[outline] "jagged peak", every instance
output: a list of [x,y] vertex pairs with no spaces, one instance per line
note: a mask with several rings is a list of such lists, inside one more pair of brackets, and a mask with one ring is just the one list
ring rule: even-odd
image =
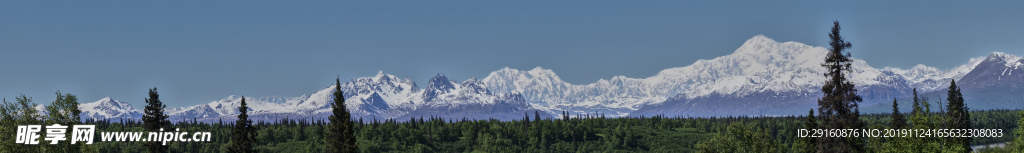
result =
[[438,74],[432,77],[431,78],[429,82],[432,83],[438,81],[449,81],[449,80],[445,75],[441,73],[436,73]]
[[382,78],[387,76],[387,74],[385,74],[382,70],[378,70],[380,71],[375,75],[375,78]]
[[438,73],[436,76],[432,77],[428,83],[428,84],[427,88],[431,88],[445,90],[454,88],[452,81],[442,74]]

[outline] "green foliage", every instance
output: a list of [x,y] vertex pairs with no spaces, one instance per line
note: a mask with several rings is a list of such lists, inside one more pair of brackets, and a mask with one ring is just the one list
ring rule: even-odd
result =
[[1024,129],[1024,112],[1020,112],[1018,116],[1019,117],[1017,125],[1018,125],[1015,132],[1013,133],[1016,138],[1011,142],[1011,146],[1013,151],[1020,152],[1024,152],[1024,130],[1021,129]]
[[727,133],[714,134],[716,135],[708,140],[702,141],[696,145],[697,152],[706,153],[723,153],[742,152],[761,153],[782,152],[784,149],[782,144],[777,140],[771,138],[765,130],[745,125],[742,123],[734,123],[728,126]]
[[[44,126],[59,124],[62,126],[66,126],[70,129],[72,126],[80,123],[80,119],[79,115],[81,112],[78,106],[77,97],[72,94],[68,94],[62,95],[58,90],[56,100],[49,105],[45,107],[47,114],[46,120]],[[70,141],[59,141],[59,143],[55,145],[40,145],[45,148],[45,150],[53,152],[79,152],[85,144],[82,143],[70,144],[72,136],[71,130],[67,130],[65,134],[65,138]]]
[[[0,106],[0,113],[2,120],[0,123],[4,127],[0,129],[3,132],[0,140],[13,142],[16,135],[16,126],[21,125],[38,125],[43,124],[43,119],[35,108],[37,104],[31,102],[32,98],[23,94],[18,96],[15,103],[11,103],[3,99],[3,106]],[[40,145],[28,145],[9,143],[0,143],[0,150],[3,150],[11,152],[41,152],[42,149]]]

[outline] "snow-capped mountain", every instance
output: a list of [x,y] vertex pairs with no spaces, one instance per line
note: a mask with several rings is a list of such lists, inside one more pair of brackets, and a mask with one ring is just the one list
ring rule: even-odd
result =
[[[1024,87],[1021,83],[1024,83],[1024,58],[1018,56],[997,52],[986,57],[983,61],[979,62],[971,72],[962,77],[962,79],[958,80],[959,84],[964,84],[962,88],[966,88],[970,89],[991,87],[1004,88],[1007,90],[1012,90],[1019,89]],[[1013,74],[1016,70],[1017,74]]]
[[[543,110],[535,109],[523,98],[522,94],[516,93],[492,94],[492,92],[486,88],[484,83],[479,81],[474,77],[467,80],[459,84],[450,80],[441,73],[431,78],[421,97],[423,103],[413,110],[399,118],[424,117],[437,116],[443,118],[451,118],[486,119],[491,118],[505,120],[520,119],[524,117],[525,113],[537,111],[543,112]],[[546,113],[542,113],[545,118],[552,117]]]
[[[663,102],[681,102],[691,106],[700,105],[698,101],[710,102],[707,98],[741,100],[747,99],[763,101],[767,98],[778,99],[784,97],[801,98],[820,96],[819,89],[826,78],[822,76],[824,68],[820,66],[827,52],[827,48],[811,46],[796,42],[780,43],[759,34],[748,40],[731,54],[708,60],[699,60],[689,66],[666,69],[653,76],[645,78],[630,78],[619,76],[585,85],[572,85],[561,80],[554,72],[538,67],[528,71],[524,71],[506,68],[493,72],[483,80],[494,92],[522,92],[529,102],[551,111],[569,110],[579,113],[598,111],[612,111],[608,114],[626,115],[649,105],[659,106]],[[903,70],[896,68],[875,69],[862,60],[854,59],[852,76],[850,80],[856,84],[866,99],[889,99],[906,95],[914,86],[924,91],[934,90],[949,83],[942,84],[942,80],[961,77],[972,69],[980,60],[976,58],[963,65],[950,70],[943,71],[921,65],[910,70]],[[687,111],[688,109],[668,109],[664,111]],[[643,111],[639,113],[667,113],[662,111],[648,112]],[[775,105],[773,104],[750,104],[754,105]],[[703,107],[694,107],[694,109],[706,109]],[[758,111],[742,111],[756,113]],[[711,111],[716,109],[706,108]]]
[[[482,83],[473,78],[460,84],[440,74],[431,79],[426,88],[420,89],[415,82],[407,78],[401,79],[395,76],[379,72],[375,77],[356,78],[342,84],[340,88],[345,95],[345,104],[354,118],[375,119],[387,119],[401,117],[424,117],[439,116],[443,118],[459,118],[482,119],[492,118],[505,120],[518,119],[523,116],[517,116],[529,111],[537,111],[518,94],[495,94],[487,90]],[[245,97],[249,110],[250,118],[260,120],[272,120],[282,118],[325,118],[331,111],[330,104],[333,100],[335,84],[314,93],[291,98],[279,97],[265,97],[261,98]],[[169,108],[165,110],[172,120],[186,120],[195,119],[205,121],[231,121],[240,113],[237,109],[240,104],[241,97],[232,95],[221,100],[189,107]],[[488,111],[476,112],[480,108],[488,108]]]
[[[126,102],[113,99],[109,97],[107,97],[97,101],[88,103],[82,103],[78,106],[81,112],[79,115],[80,119],[84,121],[90,119],[115,119],[119,118],[130,119],[138,119],[142,117],[143,113],[141,110],[137,109]],[[46,115],[46,104],[38,104],[35,108],[39,113],[39,115],[44,116]]]
[[[964,97],[965,103],[970,110],[1007,109],[1024,108],[1024,94],[1020,94],[1024,87],[1024,74],[1020,73],[1012,73],[1015,71],[1019,72],[1024,69],[1024,60],[1020,57],[999,52],[995,52],[985,57],[975,58],[971,60],[968,64],[973,65],[970,71],[961,73],[957,78],[956,83]],[[947,96],[950,79],[939,80],[942,85],[930,92],[922,92],[918,95],[922,98],[934,104],[932,110],[940,110],[939,106],[944,102]],[[891,111],[891,105],[876,105],[860,109],[866,113],[886,113]],[[912,100],[909,98],[899,99],[901,111],[911,111],[910,104]],[[952,69],[955,70],[962,67]]]
[[[354,117],[367,119],[374,118],[380,119],[439,116],[446,118],[478,118],[518,119],[530,111],[541,111],[546,116],[564,110],[572,113],[604,113],[610,116],[641,115],[678,115],[701,116],[750,115],[784,115],[801,114],[815,106],[815,100],[821,96],[820,89],[826,78],[822,75],[825,69],[820,66],[828,52],[826,48],[811,46],[796,42],[778,42],[759,34],[746,41],[731,54],[711,59],[699,60],[687,66],[665,69],[653,76],[641,78],[618,76],[588,84],[576,85],[562,81],[554,71],[538,67],[528,70],[505,68],[492,72],[482,79],[471,78],[460,83],[441,74],[432,77],[423,89],[408,78],[401,78],[381,72],[372,77],[355,78],[341,84],[340,88],[345,94],[345,103]],[[854,59],[850,80],[857,86],[858,92],[865,100],[862,107],[909,96],[911,89],[916,88],[922,93],[945,89],[951,79],[964,80],[964,87],[1001,85],[1019,89],[1024,84],[1004,83],[999,80],[1021,80],[1024,75],[1018,68],[1024,68],[1020,57],[995,52],[991,56],[970,59],[964,64],[948,70],[919,65],[907,70],[889,67],[877,69],[858,59]],[[296,97],[246,97],[251,117],[257,119],[298,118],[322,118],[328,116],[335,86],[331,85],[313,93]],[[239,96],[230,96],[220,100],[189,107],[169,108],[165,111],[174,119],[232,120],[238,113]]]
[[91,118],[96,119],[121,118],[140,118],[144,113],[139,109],[137,109],[126,102],[115,100],[109,97],[107,97],[100,100],[90,103],[79,104],[79,107],[81,111],[80,118],[83,119],[87,119]]

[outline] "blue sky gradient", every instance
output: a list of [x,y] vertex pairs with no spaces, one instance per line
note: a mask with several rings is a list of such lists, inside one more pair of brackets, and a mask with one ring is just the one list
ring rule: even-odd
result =
[[1024,56],[1023,3],[1012,1],[961,2],[929,1],[882,2],[876,1],[679,1],[606,1],[594,2],[572,1],[440,1],[424,2],[393,1],[379,2],[357,1],[334,2],[312,1],[287,2],[279,1],[240,2],[236,1],[103,1],[81,2],[49,1],[5,1],[0,7],[0,95],[11,101],[20,93],[33,97],[38,104],[50,104],[57,90],[78,95],[81,102],[90,102],[109,96],[142,108],[147,88],[158,87],[162,100],[170,107],[182,107],[218,100],[234,94],[257,97],[277,95],[291,97],[312,93],[333,83],[335,76],[344,80],[375,75],[379,71],[413,79],[423,86],[430,77],[440,73],[460,81],[473,77],[483,78],[491,72],[505,67],[526,70],[539,66],[554,70],[562,79],[574,84],[585,84],[619,75],[636,78],[648,77],[665,68],[687,66],[699,59],[709,59],[731,53],[750,37],[761,34],[782,42],[795,41],[817,46],[827,46],[827,33],[833,20],[841,21],[843,36],[853,43],[852,55],[878,68],[889,66],[906,69],[921,64],[946,69],[965,63],[969,58],[983,56],[995,51]]

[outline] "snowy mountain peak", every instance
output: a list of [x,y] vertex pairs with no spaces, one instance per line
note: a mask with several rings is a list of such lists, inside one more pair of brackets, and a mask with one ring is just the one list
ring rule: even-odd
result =
[[775,41],[775,40],[763,35],[756,35],[747,40],[743,45],[749,45],[768,44],[776,44],[779,42]]
[[929,67],[922,64],[918,64],[913,67],[911,68],[914,69],[934,69],[936,68]]
[[779,42],[776,41],[763,35],[758,35],[749,39],[742,44],[740,48],[736,50],[733,54],[740,53],[760,53],[756,51],[769,51],[764,48],[769,48],[773,46],[779,45]]
[[478,81],[475,77],[471,77],[471,78],[467,80],[460,84],[463,93],[464,92],[470,94],[487,94],[487,95],[491,94],[489,91],[482,82]]
[[102,105],[114,107],[125,108],[134,108],[126,102],[115,100],[109,97],[107,97],[94,102],[82,104],[83,106],[86,105]]
[[239,97],[236,95],[229,95],[229,96],[221,100],[221,101],[228,100],[238,99]]
[[97,119],[120,118],[133,118],[142,116],[142,111],[132,106],[126,102],[121,101],[113,99],[111,97],[107,97],[97,101],[89,103],[84,103],[79,105],[79,109],[81,110],[81,119],[97,118]]
[[558,83],[563,82],[557,74],[553,71],[549,69],[545,69],[539,66],[525,72],[530,75],[530,77],[538,78],[542,78],[547,80],[551,80],[554,83]]
[[540,66],[538,66],[528,71],[527,72],[533,75],[555,75],[555,74],[552,70],[548,69],[545,69]]
[[399,80],[396,76],[388,74],[383,73],[383,71],[379,71],[375,76],[371,78],[371,80],[377,83],[393,84],[392,83],[392,81]]
[[427,89],[433,89],[443,91],[444,91],[446,94],[448,90],[454,89],[454,81],[451,80],[442,74],[438,73],[436,76],[432,77],[428,83]]
[[987,56],[986,60],[996,62],[1000,62],[1005,64],[1005,66],[1010,67],[1017,67],[1022,65],[1022,57],[1017,56],[1009,54],[1006,54],[1002,52],[994,52]]
[[538,66],[530,70],[530,72],[542,72],[546,70],[547,71],[551,71],[546,69],[545,69],[540,66]]
[[463,83],[470,82],[477,82],[478,80],[478,79],[474,77],[470,77],[470,78],[463,82]]
[[430,79],[427,86],[424,90],[422,96],[422,100],[425,102],[431,101],[439,95],[449,93],[456,88],[454,81],[450,80],[442,74],[438,73],[438,74]]
[[[820,86],[826,80],[821,75],[825,71],[821,64],[828,52],[826,48],[812,46],[793,41],[781,43],[762,35],[757,35],[747,40],[731,54],[710,59],[701,59],[689,65],[665,69],[648,78],[631,78],[620,75],[588,84],[573,85],[562,80],[554,71],[538,66],[528,70],[521,70],[504,67],[481,79],[473,77],[460,83],[440,73],[430,78],[425,88],[419,88],[414,81],[406,77],[402,79],[380,71],[372,77],[354,78],[339,85],[345,96],[345,102],[354,116],[364,117],[390,118],[406,116],[444,114],[456,117],[493,115],[495,111],[516,112],[509,117],[520,117],[523,110],[539,110],[553,113],[565,110],[575,113],[599,112],[619,116],[648,113],[653,114],[702,110],[715,111],[740,107],[749,108],[738,113],[770,114],[774,106],[795,106],[814,105],[810,102],[800,104],[801,100],[812,100],[820,95]],[[905,96],[910,87],[917,87],[919,92],[933,91],[947,86],[950,79],[959,79],[983,62],[984,67],[990,67],[992,76],[1005,80],[1017,68],[1001,66],[1023,66],[1020,57],[997,52],[987,57],[973,58],[966,64],[945,71],[920,64],[906,70],[895,68],[876,69],[859,59],[854,59],[852,79],[866,99],[890,100],[895,97]],[[254,116],[321,116],[330,111],[335,84],[310,94],[292,98],[276,97],[246,99]],[[169,108],[165,111],[174,118],[206,118],[236,115],[239,97],[232,95],[224,99],[196,106],[177,108]],[[109,101],[112,111],[100,110],[82,112],[110,112],[93,116],[118,116],[119,112],[142,112],[132,108],[120,109],[115,103],[124,103],[108,98],[100,101]],[[666,112],[658,109],[644,112],[641,108],[665,108]],[[786,101],[764,102],[765,99],[781,99]],[[101,102],[95,102],[81,106],[97,105]]]

